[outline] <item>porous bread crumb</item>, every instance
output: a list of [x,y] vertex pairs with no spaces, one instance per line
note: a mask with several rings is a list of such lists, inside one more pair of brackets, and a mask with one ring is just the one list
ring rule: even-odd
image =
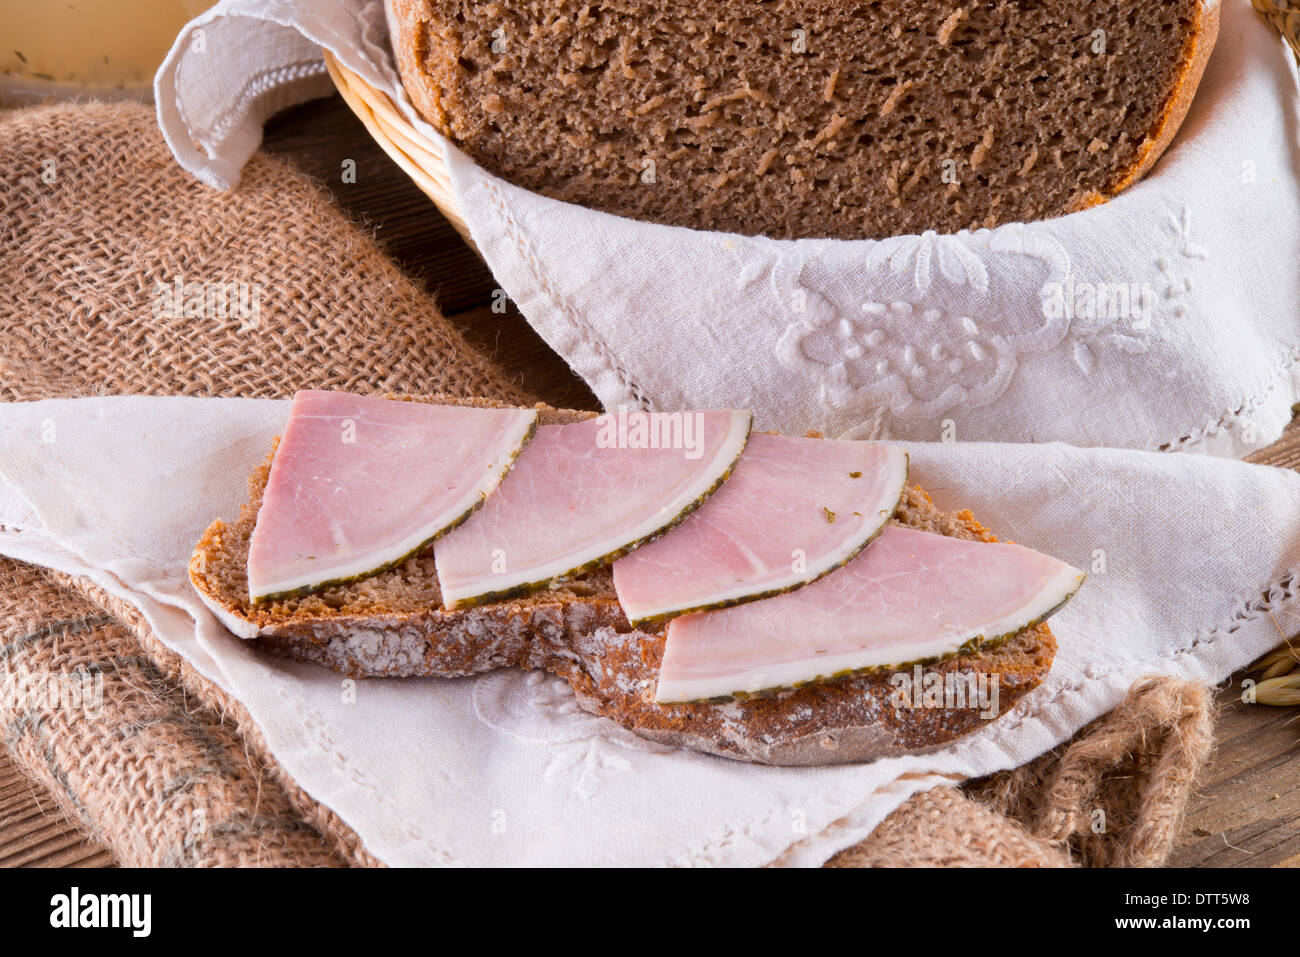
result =
[[836,87],[838,82],[840,71],[838,67],[831,72],[826,85],[823,98],[828,103],[834,102],[836,95]]
[[[745,5],[671,0],[650,4],[620,0],[389,0],[398,68],[415,107],[490,172],[556,198],[653,222],[779,237],[873,238],[931,230],[950,231],[1059,216],[1126,187],[1152,164],[1185,114],[1217,31],[1218,4],[1193,0],[1083,4],[1067,0],[969,2],[892,0],[862,4],[809,0]],[[955,189],[939,175],[942,158],[971,157],[979,168]],[[664,155],[674,158],[649,184],[639,178],[642,160]],[[839,115],[844,127],[818,151],[803,149]],[[789,157],[786,175],[768,176],[772,156]],[[576,143],[567,133],[590,133],[589,143]]]
[[953,11],[940,27],[937,37],[937,41],[940,47],[946,47],[949,43],[959,23],[967,14],[967,9],[964,7],[959,7]]

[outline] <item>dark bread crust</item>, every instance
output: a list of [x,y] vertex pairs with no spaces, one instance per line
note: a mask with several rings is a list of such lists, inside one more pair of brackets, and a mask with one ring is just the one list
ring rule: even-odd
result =
[[[661,743],[757,763],[804,766],[850,763],[935,749],[988,723],[978,707],[895,707],[890,673],[865,675],[729,704],[657,705],[653,699],[665,634],[630,628],[616,602],[606,598],[584,601],[536,603],[525,609],[483,608],[472,633],[445,620],[455,614],[416,616],[380,623],[337,622],[332,628],[286,628],[253,640],[256,647],[279,657],[315,663],[351,677],[462,676],[505,667],[547,670],[569,682],[582,709],[607,717],[642,736]],[[996,719],[1046,678],[1057,647],[1050,629],[1042,623],[993,648],[923,668],[926,675],[997,678]]]
[[[214,521],[196,547],[189,574],[201,597],[234,630],[243,632],[260,649],[276,656],[315,663],[352,677],[467,676],[504,667],[547,670],[568,681],[583,709],[608,717],[648,739],[731,758],[779,765],[813,765],[854,762],[938,747],[987,723],[979,707],[895,707],[890,673],[864,675],[729,704],[656,705],[653,697],[665,640],[662,628],[644,630],[631,627],[616,599],[608,567],[528,598],[457,611],[442,609],[430,556],[419,556],[370,580],[262,608],[249,606],[243,569],[270,458],[249,479],[251,499],[234,525]],[[997,678],[997,714],[1004,713],[1048,675],[1057,645],[1049,629],[1041,623],[998,645],[924,668],[927,675]],[[967,512],[943,513],[920,488],[907,489],[894,520],[909,527],[974,540],[997,540]],[[546,421],[572,420],[584,414],[543,409]]]

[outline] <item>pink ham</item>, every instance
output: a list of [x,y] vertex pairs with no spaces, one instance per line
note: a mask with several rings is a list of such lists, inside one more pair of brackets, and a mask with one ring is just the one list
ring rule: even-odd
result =
[[[434,556],[445,606],[454,608],[526,593],[556,580],[611,560],[661,533],[697,507],[720,485],[744,449],[752,418],[748,411],[710,411],[667,414],[636,413],[605,416],[568,425],[542,426],[510,476],[479,513],[439,543]],[[657,437],[655,447],[645,447],[647,435]]]
[[534,431],[537,413],[530,410],[468,408],[356,396],[338,392],[304,391],[296,394],[287,424],[276,452],[251,541],[247,566],[250,596],[254,602],[316,590],[328,584],[354,580],[393,566],[469,516],[498,484]]
[[726,485],[678,528],[614,563],[614,578],[619,600],[629,620],[637,625],[688,611],[728,606],[798,588],[825,575],[854,557],[877,535],[893,515],[907,479],[907,456],[903,450],[872,443],[754,434]]
[[1012,634],[1051,614],[1077,590],[1084,573],[1048,556],[1017,545],[973,542],[890,525],[862,554],[847,566],[795,592],[738,607],[683,616],[670,622],[656,697],[659,704],[723,698],[792,686],[853,672],[895,666],[953,654],[974,638],[994,639]]

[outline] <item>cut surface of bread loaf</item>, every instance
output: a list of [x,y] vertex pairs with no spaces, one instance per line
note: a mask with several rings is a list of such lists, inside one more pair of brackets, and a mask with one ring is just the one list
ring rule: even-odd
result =
[[779,237],[878,238],[933,229],[946,232],[1055,217],[1100,203],[1144,176],[1169,144],[1189,108],[1218,32],[1219,0],[1177,0],[940,2],[936,0],[772,0],[756,3],[623,0],[386,0],[394,54],[407,92],[419,112],[490,172],[545,195],[629,217],[681,226]]
[[[249,478],[250,501],[233,524],[218,519],[205,531],[191,559],[190,578],[203,601],[232,632],[277,656],[316,663],[352,677],[466,676],[504,667],[547,670],[568,681],[583,709],[608,717],[648,739],[731,758],[781,765],[845,763],[934,748],[982,726],[1043,681],[1051,666],[1057,644],[1045,623],[1032,626],[997,645],[924,667],[927,681],[960,693],[961,708],[950,697],[936,706],[922,706],[919,687],[904,706],[890,673],[864,675],[741,701],[666,706],[654,703],[655,686],[666,639],[662,628],[636,629],[629,624],[617,600],[609,566],[525,598],[457,611],[443,609],[431,551],[371,578],[301,597],[251,605],[248,595],[245,559],[270,467],[270,457]],[[967,512],[943,513],[920,488],[908,489],[893,520],[915,529],[975,540],[997,540]],[[542,425],[573,421],[591,414],[540,408]],[[997,688],[993,712],[970,691]]]

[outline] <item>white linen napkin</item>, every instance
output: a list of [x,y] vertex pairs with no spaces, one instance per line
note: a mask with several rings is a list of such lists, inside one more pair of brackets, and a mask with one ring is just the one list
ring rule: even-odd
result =
[[547,199],[488,175],[414,115],[393,67],[380,0],[224,0],[183,32],[155,79],[160,125],[179,161],[207,183],[229,188],[259,141],[263,119],[291,101],[329,92],[316,46],[326,46],[372,86],[384,90],[445,153],[458,205],[500,285],[549,344],[587,381],[606,408],[753,407],[760,428],[932,441],[955,434],[963,440],[1064,441],[1083,446],[1189,449],[1239,457],[1278,438],[1300,393],[1300,184],[1296,70],[1291,54],[1244,0],[1224,0],[1220,38],[1195,104],[1172,148],[1148,178],[1106,206],[1047,222],[971,233],[898,237],[880,242],[777,241],[643,224]]
[[938,752],[852,766],[800,769],[762,767],[661,747],[579,710],[563,681],[512,669],[473,678],[346,681],[330,671],[262,656],[221,628],[192,591],[185,574],[190,548],[213,517],[236,517],[248,473],[263,458],[288,414],[287,401],[118,397],[0,405],[0,553],[84,576],[139,607],[164,642],[247,706],[274,755],[307,792],[339,813],[377,857],[393,865],[814,864],[858,840],[915,790],[1016,766],[1053,747],[1121,700],[1134,679],[1156,672],[1217,682],[1300,628],[1300,474],[1208,457],[1044,445],[909,444],[914,476],[944,508],[967,507],[999,534],[1059,557],[1092,573],[1079,594],[1051,623],[1061,648],[1048,681],[1001,718]]

